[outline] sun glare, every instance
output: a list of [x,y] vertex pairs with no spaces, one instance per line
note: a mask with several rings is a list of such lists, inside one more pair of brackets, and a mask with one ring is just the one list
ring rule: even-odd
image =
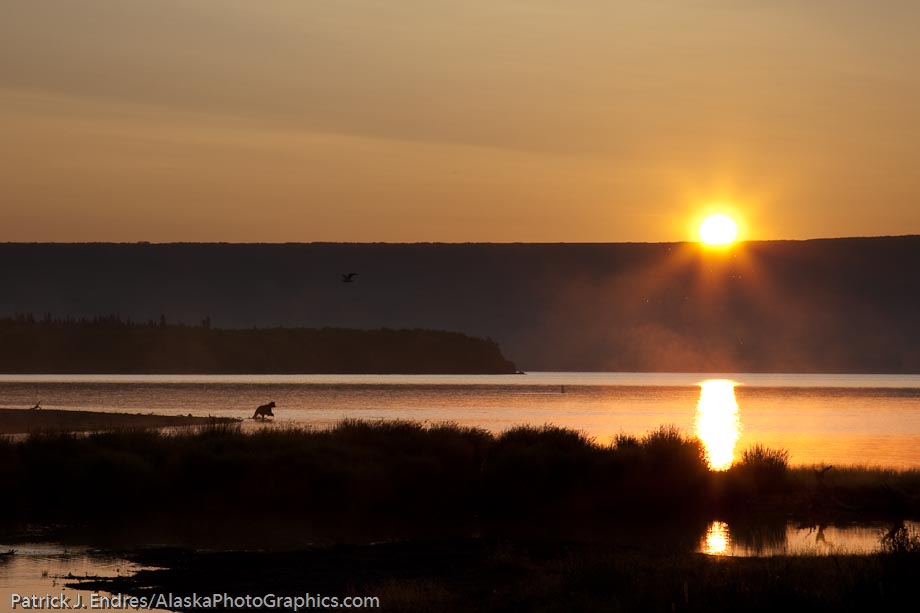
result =
[[735,221],[730,217],[724,214],[715,214],[706,217],[700,225],[699,230],[699,235],[702,242],[708,245],[727,245],[735,241],[738,233],[738,227]]

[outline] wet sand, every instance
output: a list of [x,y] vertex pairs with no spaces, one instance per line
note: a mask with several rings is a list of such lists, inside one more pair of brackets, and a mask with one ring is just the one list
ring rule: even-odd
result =
[[192,426],[200,426],[212,424],[233,423],[239,420],[232,418],[222,418],[160,415],[41,409],[33,410],[0,408],[0,434],[26,434],[36,432],[80,432],[136,428],[158,428]]

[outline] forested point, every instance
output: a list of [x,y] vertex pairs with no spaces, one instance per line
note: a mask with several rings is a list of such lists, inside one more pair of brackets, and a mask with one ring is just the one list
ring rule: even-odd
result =
[[417,329],[274,328],[220,329],[211,327],[210,317],[194,325],[168,322],[164,315],[157,320],[137,322],[114,315],[89,318],[55,318],[50,315],[26,314],[0,320],[0,372],[12,374],[41,373],[152,374],[492,374],[515,373],[515,365],[504,357],[497,342],[454,332]]

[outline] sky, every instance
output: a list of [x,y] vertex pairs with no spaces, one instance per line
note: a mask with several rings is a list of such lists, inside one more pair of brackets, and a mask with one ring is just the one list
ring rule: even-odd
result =
[[691,239],[703,213],[720,209],[737,216],[744,239],[792,239],[920,233],[920,70],[919,3],[914,0],[468,0],[463,2],[436,0],[4,0],[0,5],[0,241],[202,241],[571,242],[674,241]]

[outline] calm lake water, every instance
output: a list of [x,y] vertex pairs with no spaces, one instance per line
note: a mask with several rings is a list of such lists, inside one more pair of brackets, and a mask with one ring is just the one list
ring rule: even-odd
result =
[[[33,595],[40,596],[67,597],[70,607],[79,607],[77,598],[81,598],[84,610],[102,609],[92,601],[93,592],[66,587],[80,578],[130,576],[142,567],[122,559],[83,547],[65,546],[53,543],[31,543],[27,542],[10,545],[0,544],[0,553],[14,549],[16,555],[0,557],[0,610],[11,610],[11,595],[16,594],[28,597]],[[120,606],[118,610],[131,610]],[[154,608],[149,611],[166,611]]]
[[[620,433],[642,434],[663,424],[673,424],[705,441],[714,466],[729,464],[744,449],[756,443],[789,449],[793,464],[831,463],[845,464],[861,463],[901,468],[920,468],[920,375],[682,374],[640,373],[530,373],[526,375],[464,376],[344,375],[224,376],[0,375],[0,408],[30,407],[40,400],[44,408],[251,417],[255,407],[271,400],[276,402],[274,425],[326,426],[344,418],[415,420],[428,423],[450,421],[498,432],[513,426],[553,424],[580,430],[603,442]],[[267,427],[248,419],[245,428]]]

